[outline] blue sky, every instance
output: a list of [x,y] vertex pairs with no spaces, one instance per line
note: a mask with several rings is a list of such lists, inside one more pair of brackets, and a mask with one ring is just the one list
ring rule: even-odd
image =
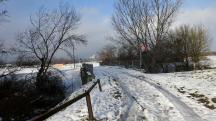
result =
[[215,7],[216,3],[216,1],[214,0],[184,0],[184,7],[187,9],[195,9],[199,8],[202,9],[210,7]]
[[[77,54],[81,57],[88,57],[98,52],[105,44],[110,43],[107,38],[114,33],[111,23],[111,18],[113,11],[113,7],[115,0],[10,0],[3,5],[8,10],[9,14],[8,18],[9,22],[1,23],[0,30],[0,39],[4,40],[8,43],[12,44],[15,40],[17,33],[25,30],[29,25],[29,16],[34,14],[42,5],[48,8],[54,8],[58,7],[59,3],[63,2],[72,5],[81,13],[82,17],[82,23],[80,26],[79,31],[84,34],[85,34],[88,40],[88,46],[81,46],[77,47]],[[214,34],[216,31],[216,19],[214,11],[216,11],[216,0],[184,0],[183,6],[174,24],[176,26],[183,24],[202,24],[206,26],[209,30],[210,34],[211,34],[213,39],[213,43],[211,46],[212,49],[216,48],[216,37]]]

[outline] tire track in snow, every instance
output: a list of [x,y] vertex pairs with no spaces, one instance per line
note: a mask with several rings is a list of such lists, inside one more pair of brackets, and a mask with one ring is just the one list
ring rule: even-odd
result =
[[[118,120],[121,121],[126,121],[128,116],[129,116],[129,113],[131,108],[133,104],[133,101],[131,97],[127,94],[128,93],[124,91],[123,88],[122,89],[126,94],[127,95],[128,95],[129,101],[128,99],[129,103],[128,101],[129,105],[128,103],[126,111],[124,114],[121,118],[121,119]],[[105,73],[103,74],[109,77],[109,84],[110,82],[110,78],[111,76],[114,80],[115,78],[110,72],[106,71],[104,71]]]
[[132,112],[133,108],[133,106],[136,106],[133,104],[138,104],[136,105],[141,106],[142,110],[143,113],[145,111],[145,107],[144,109],[143,106],[139,104],[134,96],[130,94],[129,90],[128,92],[129,89],[125,86],[122,84],[120,84],[122,83],[118,80],[120,88],[121,88],[128,97],[130,99],[130,103],[127,108],[127,110],[124,115],[121,121],[125,121],[128,120],[129,116],[130,118],[129,114],[130,116],[130,112]]
[[[127,119],[130,117],[130,113],[131,113],[134,107],[135,105],[136,107],[136,105],[141,107],[143,113],[145,111],[144,107],[137,102],[136,98],[129,93],[127,87],[126,87],[122,84],[121,83],[118,78],[119,77],[114,76],[114,75],[107,71],[102,70],[104,71],[102,72],[104,76],[105,76],[105,75],[109,77],[109,84],[111,80],[112,77],[112,79],[116,79],[117,82],[118,80],[119,86],[122,90],[124,94],[125,93],[127,95],[128,99],[127,106],[126,110],[121,118],[122,119],[117,120],[120,121],[125,121],[129,120],[130,121],[130,119]],[[142,121],[147,121],[147,119],[143,119]]]
[[[153,115],[156,112],[151,109],[151,108],[146,105],[142,106],[137,100],[139,98],[136,96],[132,96],[134,95],[130,93],[134,93],[129,91],[131,91],[131,89],[129,89],[128,85],[125,84],[127,83],[121,82],[123,81],[119,79],[118,77],[118,75],[116,75],[112,77],[117,78],[118,78],[118,79],[117,79],[120,84],[120,86],[122,89],[128,96],[129,98],[130,96],[131,100],[137,101],[137,102],[136,101],[137,105],[141,106],[142,109],[145,106],[147,106],[145,110],[142,110],[142,114],[145,118],[145,120],[148,120],[149,117],[151,121],[155,121],[153,120],[160,121],[170,121],[167,116],[163,117],[162,115],[154,115],[152,118],[152,114],[150,117],[146,116],[146,114],[149,110]],[[135,110],[128,110],[127,114],[132,113],[134,113]],[[152,103],[152,106],[153,104],[156,108],[158,106],[157,104],[159,103]],[[134,83],[131,84],[130,82],[126,82],[129,83],[131,85],[136,84]],[[129,116],[129,115],[124,115],[127,116],[128,116],[128,117],[126,117],[126,119],[130,117]],[[161,111],[157,112],[159,111],[156,111],[157,113],[161,113],[159,112]],[[131,105],[131,109],[132,107],[134,105]],[[142,90],[138,91],[138,92],[142,92],[140,91]],[[139,111],[135,112],[135,113],[139,113],[137,112]],[[156,102],[156,101],[157,100],[153,101]],[[136,88],[139,89],[141,88]],[[125,121],[124,119],[123,121]],[[129,121],[131,121],[130,119]],[[150,111],[151,110],[153,111]]]
[[[141,80],[149,84],[155,88],[159,91],[167,98],[168,98],[171,103],[173,103],[173,104],[179,111],[182,115],[186,121],[203,121],[203,119],[192,110],[194,109],[192,109],[187,105],[183,102],[177,97],[171,93],[169,91],[154,83],[149,81],[147,81],[147,78],[143,76],[138,76],[138,77],[127,72],[123,72],[123,71],[121,72],[130,76]],[[150,78],[149,80],[151,80]]]
[[[139,104],[141,103],[136,100],[141,98],[141,100],[146,97],[141,97],[138,98],[136,94],[137,92],[141,92],[145,93],[145,91],[140,88],[136,88],[141,90],[138,91],[138,90],[134,92],[133,91],[137,86],[133,85],[137,83],[130,81],[126,83],[124,83],[125,81],[121,79],[119,79],[119,75],[117,74],[123,74],[121,71],[118,71],[122,73],[117,73],[110,71],[106,71],[107,74],[108,72],[110,76],[115,79],[119,82],[119,86],[127,96],[129,99],[133,101],[133,104],[129,103],[127,109],[127,110],[124,114],[124,115],[120,121],[131,121],[136,119],[137,117],[137,121],[149,121],[147,120],[154,121],[171,121],[166,113],[167,112],[161,112],[161,110],[152,110],[149,106],[145,104]],[[147,95],[147,97],[151,98],[150,100],[152,100],[152,106],[157,107],[161,105],[156,101],[158,100],[152,99],[151,96]],[[127,84],[136,86],[134,88],[129,88]],[[146,87],[148,94],[150,94],[148,87],[147,89]],[[147,101],[147,104],[151,103],[148,100],[150,99],[145,100]],[[124,75],[127,77],[132,77],[125,74]],[[159,114],[160,115],[155,115],[155,114]],[[135,93],[135,95],[132,94]],[[145,106],[146,108],[146,109],[144,108]],[[131,90],[132,92],[130,92]],[[150,115],[149,113],[150,111]]]

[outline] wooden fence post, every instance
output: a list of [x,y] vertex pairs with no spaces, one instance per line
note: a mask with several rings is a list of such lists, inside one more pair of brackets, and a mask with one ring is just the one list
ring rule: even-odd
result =
[[94,120],[93,111],[92,110],[91,99],[89,91],[88,94],[86,96],[87,108],[88,108],[89,120]]
[[99,89],[102,93],[102,89],[101,84],[99,79],[98,78],[97,82],[99,86]]
[[52,108],[46,112],[33,118],[27,121],[41,121],[46,119],[60,111],[64,109],[70,105],[81,99],[85,97],[86,99],[88,111],[89,116],[89,120],[92,121],[96,121],[96,120],[93,115],[93,113],[91,101],[90,93],[98,83],[100,91],[102,91],[100,80],[99,79],[91,85],[87,90],[86,89],[84,93],[82,90],[81,94],[78,95],[72,99],[69,100],[67,99],[64,100],[64,103],[60,103],[60,104],[53,108]]

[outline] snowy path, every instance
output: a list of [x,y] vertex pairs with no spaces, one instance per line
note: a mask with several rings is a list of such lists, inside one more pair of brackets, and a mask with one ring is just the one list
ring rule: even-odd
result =
[[[121,70],[118,71],[122,73],[123,74],[125,74],[125,76],[129,76],[130,77],[135,78],[144,82],[150,85],[155,88],[155,89],[163,94],[177,109],[181,114],[186,121],[203,121],[203,119],[193,111],[193,109],[188,106],[188,105],[183,102],[177,97],[171,93],[167,90],[163,88],[159,85],[152,82],[151,83],[151,79],[148,79],[142,75],[142,76],[133,75],[133,74],[128,72],[128,71],[125,72]],[[120,84],[124,91],[131,97],[134,97],[129,93],[132,91],[126,86],[130,86],[126,84],[125,84],[120,81]],[[138,90],[137,86],[134,86],[138,92],[142,92],[142,90]],[[133,79],[133,83],[129,83],[130,85],[137,84]],[[117,76],[118,78],[119,73],[118,74],[113,74],[115,79]],[[158,117],[162,120],[167,120],[169,119],[165,119],[167,118],[162,119],[162,117]],[[110,72],[114,72],[116,71],[112,71]],[[119,78],[118,80],[120,80]],[[130,90],[130,92],[128,91]]]
[[[154,80],[150,77],[151,75],[141,73],[137,71],[116,67],[104,67],[103,66],[95,68],[95,72],[96,78],[100,79],[102,84],[102,88],[103,92],[99,92],[98,89],[94,89],[91,93],[92,102],[94,114],[95,118],[101,121],[205,121],[201,118],[200,113],[195,112],[193,107],[189,106],[187,102],[185,102],[174,93],[161,85]],[[51,118],[49,120],[56,121],[60,120],[65,121],[75,121],[86,120],[88,116],[86,104],[85,99],[83,99],[65,109],[64,111],[60,112]],[[70,75],[70,71],[66,74]]]
[[117,82],[119,87],[120,88],[121,88],[123,92],[122,93],[126,94],[127,98],[127,104],[125,104],[126,110],[125,108],[123,115],[122,113],[122,117],[118,120],[121,121],[127,121],[136,120],[140,121],[140,120],[144,121],[148,121],[143,113],[145,113],[145,108],[141,105],[139,103],[133,95],[131,95],[127,88],[128,87],[126,87],[122,84],[121,83],[116,77],[111,74],[111,72],[105,71],[103,71],[104,75],[104,76],[108,76],[109,78],[109,82],[110,82],[112,78],[112,80]]
[[149,81],[152,79],[147,79],[146,77],[142,76],[140,76],[138,77],[127,72],[124,72],[124,73],[129,75],[135,78],[137,78],[144,81],[149,84],[156,88],[159,91],[170,100],[170,102],[174,104],[175,106],[180,112],[186,121],[203,121],[201,117],[194,112],[193,109],[190,108],[190,107],[180,100],[179,99],[179,98],[174,95],[167,90],[158,85]]
[[[122,89],[132,101],[129,105],[128,103],[128,109],[125,113],[124,120],[129,120],[127,121],[135,120],[135,118],[138,120],[144,120],[155,121],[174,121],[172,120],[184,121],[184,119],[177,109],[175,109],[174,105],[172,105],[166,97],[152,86],[153,85],[148,84],[145,82],[128,74],[124,73],[123,73],[119,70],[115,70],[106,68],[107,72],[108,73],[115,79],[119,82],[120,86]],[[186,120],[186,121],[190,121],[190,120]],[[191,120],[191,121],[195,121],[193,120]]]

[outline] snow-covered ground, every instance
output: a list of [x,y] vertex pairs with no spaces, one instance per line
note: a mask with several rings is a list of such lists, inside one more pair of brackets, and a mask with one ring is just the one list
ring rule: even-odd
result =
[[[53,65],[51,66],[60,70],[69,70],[76,69],[80,69],[80,68],[82,65],[82,63],[77,63],[76,62],[75,67],[74,69],[74,64],[64,64],[66,65],[62,64],[55,64],[58,66]],[[23,74],[34,73],[38,71],[38,68],[34,67],[31,67],[21,68],[20,67],[16,69],[16,71],[17,69],[16,74]],[[93,68],[94,67],[100,66],[99,62],[95,61],[96,62],[85,62],[83,63],[89,64],[93,64]],[[7,74],[8,69],[6,68],[0,68],[0,75],[3,74]],[[62,65],[60,66],[57,65]]]
[[[60,64],[52,65],[53,68],[56,69],[59,75],[62,76],[63,80],[64,80],[64,84],[67,90],[67,95],[69,95],[74,91],[80,88],[81,88],[82,84],[80,77],[80,68],[82,65],[82,63],[76,63],[74,69],[74,64]],[[22,68],[10,69],[11,70],[16,70],[15,73],[20,78],[27,78],[32,76],[31,74],[38,72],[38,68],[36,67],[24,67],[26,68]],[[91,62],[84,62],[87,64],[92,64],[94,68],[100,66],[99,62],[95,61]],[[6,68],[0,68],[0,75],[3,74],[7,74],[8,69]],[[29,74],[31,75],[28,75]]]
[[155,75],[150,74],[146,74],[144,75],[146,79],[151,81],[159,85],[170,92],[171,92],[191,108],[192,108],[194,112],[198,114],[203,119],[211,121],[215,121],[216,119],[216,104],[215,100],[213,103],[213,101],[216,97],[216,82],[215,80],[216,70],[214,69],[210,70],[208,70],[196,71],[176,73],[164,74],[153,74]]
[[206,65],[212,68],[216,68],[216,56],[214,55],[210,56],[207,56],[206,59],[202,60],[200,63],[204,65]]
[[[102,89],[101,93],[96,85],[91,94],[91,99],[93,108],[94,116],[97,120],[106,121],[216,121],[216,69],[212,69],[195,71],[157,74],[147,74],[134,70],[117,67],[101,66],[97,63],[94,63],[94,71],[97,79],[101,79]],[[49,118],[48,121],[84,121],[88,119],[88,112],[85,97],[79,101],[71,105],[65,109]],[[64,82],[67,88],[68,97],[72,97],[79,92],[71,93],[75,90],[79,91],[81,87],[81,83],[79,75],[79,67],[73,70],[73,65],[66,65],[63,67],[58,68],[64,76]],[[20,71],[19,74],[28,73],[35,70],[35,69],[28,68]],[[214,66],[214,57],[210,57],[210,61]]]
[[[216,103],[212,99],[216,98],[216,83],[215,78],[216,70],[214,69],[199,71],[184,72],[163,74],[145,74],[138,71],[116,67],[106,67],[101,66],[94,69],[96,77],[101,80],[103,92],[99,91],[98,86],[91,92],[91,96],[94,114],[94,116],[97,120],[108,121],[177,121],[215,121],[216,117]],[[68,107],[64,110],[47,119],[51,121],[59,121],[57,120],[68,121],[87,120],[88,114],[85,98]]]

